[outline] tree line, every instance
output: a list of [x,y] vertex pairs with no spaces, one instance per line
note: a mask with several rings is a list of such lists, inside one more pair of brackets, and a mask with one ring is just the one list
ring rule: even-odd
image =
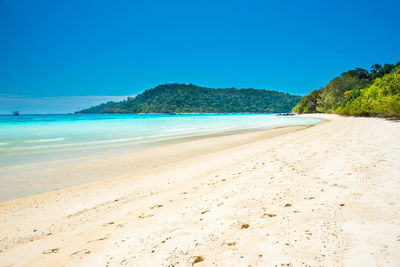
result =
[[147,90],[135,97],[130,97],[120,102],[110,102],[79,111],[79,113],[279,113],[288,112],[301,100],[301,96],[293,95],[275,91],[256,89],[238,89],[234,88],[222,89],[215,89],[188,84],[173,83],[169,84],[160,85],[152,89]]
[[341,76],[335,78],[321,89],[312,91],[309,95],[304,96],[298,105],[292,111],[299,113],[333,113],[364,116],[400,117],[400,62],[395,65],[393,64],[375,64],[371,66],[370,71],[359,68],[342,73]]

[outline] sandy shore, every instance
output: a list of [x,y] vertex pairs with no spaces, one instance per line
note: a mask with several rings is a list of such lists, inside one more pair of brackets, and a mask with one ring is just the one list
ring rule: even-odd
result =
[[[0,203],[0,266],[114,266],[118,265],[139,266],[304,266],[399,266],[400,259],[400,123],[386,120],[369,118],[347,118],[330,115],[320,115],[330,120],[325,123],[284,134],[254,138],[183,161],[181,160],[134,174],[125,175],[89,184]],[[186,143],[169,146],[178,156],[181,152],[177,147],[190,145]],[[200,147],[205,140],[190,141]],[[219,142],[228,137],[218,137]]]
[[11,167],[0,167],[0,202],[71,187],[120,176],[129,175],[139,172],[193,158],[210,153],[268,138],[288,132],[304,128],[309,126],[297,126],[293,127],[285,127],[271,130],[254,130],[227,132],[216,134],[208,134],[170,139],[143,145],[139,147],[121,144],[84,153],[80,156],[76,156],[55,153],[54,158],[49,155],[41,155],[40,161],[32,164],[18,163]]

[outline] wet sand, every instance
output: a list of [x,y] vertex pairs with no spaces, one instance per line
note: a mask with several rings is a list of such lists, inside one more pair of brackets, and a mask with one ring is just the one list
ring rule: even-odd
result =
[[64,152],[46,155],[40,154],[36,155],[38,162],[28,163],[17,162],[14,166],[0,168],[0,202],[84,184],[124,175],[131,175],[141,171],[194,158],[199,156],[233,147],[308,127],[309,126],[292,126],[266,130],[259,129],[236,131],[228,131],[216,134],[209,134],[171,139],[141,145],[120,144],[80,152],[79,154]]
[[[172,154],[181,158],[136,172],[88,184],[0,203],[0,265],[5,266],[107,266],[127,265],[132,266],[316,266],[397,266],[400,261],[400,123],[381,119],[341,117],[330,115],[318,115],[330,121],[314,126],[279,134],[245,138],[241,135],[196,140],[164,146],[165,151],[155,148],[153,153],[161,158]],[[185,161],[185,150],[206,149],[208,143],[215,147]],[[218,143],[223,147],[214,149]],[[221,145],[231,142],[229,146]]]

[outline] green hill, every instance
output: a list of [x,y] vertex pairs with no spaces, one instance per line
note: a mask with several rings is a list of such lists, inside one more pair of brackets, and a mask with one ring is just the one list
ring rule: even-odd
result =
[[336,77],[321,89],[313,91],[304,97],[301,101],[292,111],[299,113],[333,113],[362,116],[400,117],[400,62],[397,66],[390,64],[385,64],[383,67],[378,64],[373,65],[370,71],[359,68],[343,73],[340,77]]
[[300,101],[301,97],[296,95],[292,95],[275,91],[248,89],[237,89],[233,88],[227,89],[214,89],[198,86],[191,84],[188,85],[175,83],[171,84],[160,85],[152,89],[147,90],[135,97],[129,97],[125,100],[120,102],[110,102],[79,111],[79,113],[168,113],[172,112],[179,113],[240,113],[244,112],[255,113],[277,113],[288,112]]

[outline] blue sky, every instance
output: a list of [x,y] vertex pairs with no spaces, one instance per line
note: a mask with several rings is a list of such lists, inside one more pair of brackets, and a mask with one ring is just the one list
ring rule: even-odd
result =
[[[56,112],[71,112],[78,108],[72,100],[77,100],[82,96],[79,106],[89,106],[112,95],[115,100],[127,95],[133,95],[162,83],[178,82],[191,83],[211,87],[261,88],[299,94],[306,94],[321,87],[334,77],[351,68],[360,67],[368,68],[374,63],[395,63],[400,61],[400,23],[398,17],[400,1],[250,1],[100,1],[39,1],[0,0],[0,113],[9,113],[11,108],[27,113],[51,113],[57,111],[51,106],[65,105]],[[67,98],[71,100],[69,106],[64,104]]]

